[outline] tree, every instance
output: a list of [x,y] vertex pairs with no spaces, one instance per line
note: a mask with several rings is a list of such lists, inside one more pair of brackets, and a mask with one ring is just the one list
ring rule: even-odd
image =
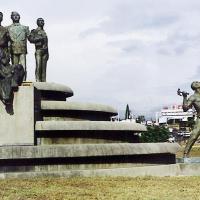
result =
[[145,116],[141,115],[137,117],[136,122],[138,123],[145,122]]
[[147,128],[147,132],[142,133],[140,138],[140,142],[147,143],[147,142],[152,143],[150,142],[154,143],[161,142],[166,142],[170,136],[170,133],[168,129],[162,126],[148,126]]

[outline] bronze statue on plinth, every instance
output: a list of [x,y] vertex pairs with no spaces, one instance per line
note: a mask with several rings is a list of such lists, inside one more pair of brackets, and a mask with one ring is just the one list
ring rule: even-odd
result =
[[190,138],[189,138],[185,147],[183,157],[186,158],[188,157],[191,149],[194,144],[198,138],[200,134],[200,82],[198,81],[193,81],[191,85],[192,90],[194,90],[194,94],[192,95],[188,98],[186,97],[190,94],[184,91],[181,92],[179,88],[177,92],[179,94],[177,95],[183,96],[183,111],[185,112],[191,108],[194,107],[197,113],[197,117],[194,128],[191,133]]
[[8,29],[9,34],[10,38],[10,51],[12,64],[20,64],[23,66],[25,73],[24,80],[26,80],[27,71],[26,70],[26,63],[27,45],[27,40],[30,32],[29,31],[29,27],[27,26],[21,25],[19,21],[20,21],[20,17],[19,13],[15,12],[12,12],[11,14],[11,18],[13,22],[14,23],[7,27]]
[[38,28],[31,30],[31,32],[29,38],[28,38],[30,42],[35,44],[35,48],[36,50],[35,54],[36,64],[35,77],[37,82],[46,82],[46,74],[47,62],[49,58],[48,45],[48,40],[47,35],[43,28],[44,26],[44,19],[42,18],[38,18],[37,21]]

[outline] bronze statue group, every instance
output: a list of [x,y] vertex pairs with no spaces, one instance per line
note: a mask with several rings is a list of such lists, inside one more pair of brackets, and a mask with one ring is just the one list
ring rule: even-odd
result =
[[[18,88],[21,83],[26,80],[27,74],[26,60],[27,48],[27,40],[31,43],[35,44],[35,55],[36,65],[35,74],[35,78],[37,82],[46,82],[46,72],[47,62],[49,57],[48,48],[48,39],[45,31],[44,30],[44,18],[37,18],[37,28],[29,31],[29,27],[20,24],[20,14],[16,12],[11,12],[11,18],[13,23],[10,26],[4,27],[1,24],[3,20],[3,13],[0,11],[0,98],[4,104],[11,104],[12,95],[13,91]],[[10,59],[12,64],[11,66]]]

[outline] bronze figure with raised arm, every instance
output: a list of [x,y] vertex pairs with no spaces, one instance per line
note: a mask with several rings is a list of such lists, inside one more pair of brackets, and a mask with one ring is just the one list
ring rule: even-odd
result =
[[200,82],[198,81],[193,81],[191,85],[192,90],[194,90],[194,94],[187,98],[188,93],[183,91],[182,93],[180,90],[177,91],[178,95],[183,96],[183,111],[185,112],[189,109],[193,107],[196,111],[197,113],[197,117],[194,128],[191,133],[190,138],[189,138],[185,147],[183,157],[188,157],[191,149],[194,144],[198,138],[200,134]]

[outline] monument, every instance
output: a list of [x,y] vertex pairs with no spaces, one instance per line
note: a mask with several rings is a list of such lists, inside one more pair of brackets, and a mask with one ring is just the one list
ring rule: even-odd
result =
[[[27,38],[36,45],[36,63],[43,58],[44,63],[37,63],[37,75],[36,82],[24,82],[17,89],[13,91],[13,114],[9,113],[5,108],[4,102],[0,100],[0,178],[51,176],[63,177],[78,176],[128,176],[151,175],[165,176],[174,175],[181,173],[181,169],[176,163],[176,153],[179,149],[179,145],[174,143],[140,143],[139,137],[140,133],[146,131],[146,126],[133,122],[112,122],[110,118],[117,115],[117,111],[110,106],[93,103],[85,103],[66,101],[67,98],[73,96],[73,92],[71,88],[60,84],[45,82],[45,73],[48,54],[47,37],[43,30],[44,20],[40,18],[37,20],[38,28],[29,34],[28,28],[19,24],[20,15],[14,11],[12,14],[13,24],[8,28],[11,40],[11,54],[12,60],[16,59],[24,66],[26,50],[26,42]],[[5,65],[3,61],[4,55],[1,59],[2,68]],[[45,69],[43,72],[40,71],[43,66]],[[47,57],[42,58],[42,54]],[[15,55],[17,50],[19,54]]]
[[189,109],[193,107],[194,107],[197,113],[197,118],[195,124],[194,129],[193,129],[189,139],[188,140],[186,145],[184,151],[183,157],[186,158],[188,157],[191,149],[194,144],[198,138],[200,134],[200,98],[200,82],[198,81],[193,81],[191,85],[192,90],[194,90],[194,94],[192,95],[188,98],[186,97],[190,94],[184,91],[181,92],[179,88],[178,91],[178,95],[183,96],[183,111],[185,111],[185,112]]

